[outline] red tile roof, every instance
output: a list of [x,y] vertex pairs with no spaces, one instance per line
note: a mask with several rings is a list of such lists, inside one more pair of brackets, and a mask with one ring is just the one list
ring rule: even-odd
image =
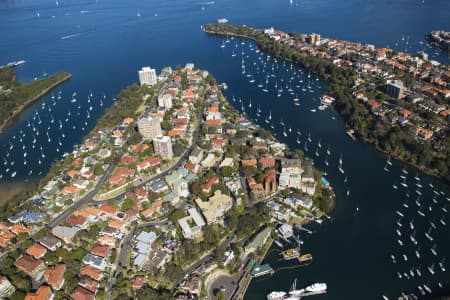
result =
[[209,190],[212,186],[213,185],[218,182],[218,177],[214,175],[205,182],[202,187],[204,191],[205,190]]
[[111,248],[107,245],[105,245],[97,244],[93,246],[90,252],[91,253],[98,256],[103,257],[105,257],[104,258],[108,256],[110,249]]
[[44,261],[40,259],[34,259],[33,257],[26,255],[24,255],[16,260],[15,265],[18,269],[30,276],[32,277],[40,270],[44,267]]
[[24,299],[25,300],[47,300],[52,299],[53,295],[51,288],[48,286],[41,286],[36,292],[32,292],[28,293]]
[[37,259],[41,258],[47,253],[47,249],[39,244],[37,243],[35,243],[28,248],[26,249],[26,253],[31,256]]
[[81,216],[72,215],[66,220],[67,224],[68,224],[72,226],[82,226],[86,223],[87,219],[85,217]]
[[65,264],[59,264],[53,267],[48,267],[45,271],[43,275],[44,278],[47,283],[55,290],[56,290],[60,289],[62,284],[63,284],[64,278],[64,274],[66,270],[66,268]]
[[93,300],[95,299],[95,295],[93,293],[86,289],[80,286],[78,286],[69,296],[75,300]]

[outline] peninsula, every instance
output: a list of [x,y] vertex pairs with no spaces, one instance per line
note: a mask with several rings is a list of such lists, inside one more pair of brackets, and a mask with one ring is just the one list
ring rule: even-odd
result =
[[[8,205],[0,213],[0,248],[2,295],[10,299],[22,299],[26,297],[88,299],[183,299],[243,295],[250,279],[259,269],[258,264],[278,233],[283,231],[283,238],[293,238],[285,233],[309,222],[321,223],[332,208],[334,193],[328,181],[299,150],[294,150],[279,142],[269,133],[236,112],[224,97],[215,79],[206,71],[189,64],[183,68],[164,68],[157,77],[155,70],[146,67],[139,71],[140,85],[134,84],[123,90],[95,127],[74,150],[54,165],[35,191]],[[216,280],[218,274],[231,283],[222,288]],[[274,230],[281,223],[283,230]],[[303,257],[311,261],[311,254]]]
[[15,73],[12,67],[0,67],[0,133],[8,124],[12,123],[15,118],[29,106],[44,96],[54,88],[71,78],[72,74],[63,72],[41,79],[33,81],[29,83],[22,83],[17,80]]
[[443,179],[446,183],[450,183],[450,138],[448,134],[449,106],[450,92],[448,88],[450,80],[450,66],[429,59],[426,53],[421,52],[415,55],[396,51],[388,48],[377,48],[373,45],[349,42],[331,38],[324,38],[317,34],[309,34],[287,33],[271,28],[264,30],[255,29],[250,27],[226,24],[209,24],[203,27],[203,31],[211,34],[227,36],[236,36],[254,40],[260,48],[278,59],[290,61],[323,78],[329,83],[327,93],[336,99],[335,108],[356,137],[375,146],[379,150],[407,163],[413,165],[427,173]]

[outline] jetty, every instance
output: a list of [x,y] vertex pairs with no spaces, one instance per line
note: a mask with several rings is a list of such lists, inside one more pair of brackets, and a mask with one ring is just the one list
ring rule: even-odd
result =
[[251,275],[253,278],[260,277],[266,275],[273,275],[275,271],[274,270],[269,264],[264,264],[260,265],[255,265],[251,271]]

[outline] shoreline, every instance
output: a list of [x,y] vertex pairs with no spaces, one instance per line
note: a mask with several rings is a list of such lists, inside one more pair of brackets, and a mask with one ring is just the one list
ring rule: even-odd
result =
[[13,124],[14,120],[25,110],[34,103],[43,97],[55,88],[68,80],[73,76],[71,73],[60,73],[64,76],[62,78],[49,86],[33,97],[32,97],[26,101],[12,112],[11,111],[11,115],[6,118],[0,125],[0,134],[9,126]]
[[37,181],[32,181],[28,182],[15,182],[1,183],[0,186],[0,193],[2,196],[0,199],[0,207],[2,207],[12,199],[20,194],[23,194],[28,192],[34,189],[36,182]]
[[[384,154],[391,155],[395,159],[413,167],[427,175],[432,176],[445,185],[449,186],[450,182],[443,176],[437,174],[435,169],[431,169],[426,167],[420,166],[414,163],[401,158],[395,154],[391,154],[387,152],[382,150],[376,143],[376,141],[371,141],[367,139],[360,135],[356,129],[354,133],[357,133],[357,138],[364,143],[372,146],[376,150]],[[207,29],[203,25],[202,31],[209,34],[216,35],[227,36],[231,36],[243,38],[254,41],[261,50],[280,59],[293,63],[293,60],[276,55],[270,51],[261,47],[261,44],[255,38],[250,36],[247,34],[240,34],[224,29],[223,31],[211,30]],[[257,35],[261,30],[250,27],[243,25],[234,25],[251,30]],[[334,108],[338,113],[344,122],[344,127],[351,128],[340,112],[334,107]],[[329,76],[323,75],[318,75],[328,82]],[[306,66],[302,68],[308,69]],[[211,25],[217,25],[216,23]]]

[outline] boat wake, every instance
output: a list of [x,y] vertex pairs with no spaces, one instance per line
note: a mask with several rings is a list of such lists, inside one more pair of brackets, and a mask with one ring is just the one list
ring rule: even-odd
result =
[[82,35],[82,33],[77,33],[79,34],[74,34],[61,37],[62,40],[67,39],[68,39]]

